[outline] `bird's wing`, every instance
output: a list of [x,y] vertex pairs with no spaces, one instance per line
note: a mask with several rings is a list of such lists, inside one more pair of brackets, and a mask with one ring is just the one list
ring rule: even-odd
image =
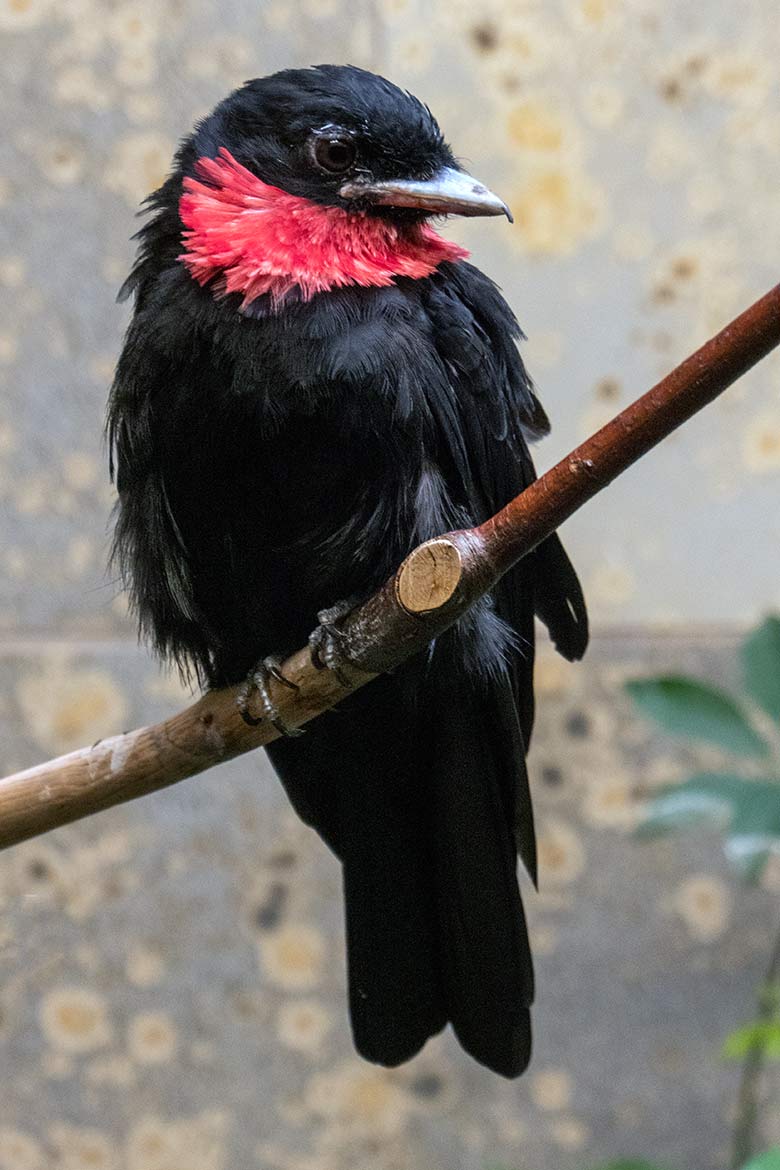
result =
[[[537,478],[527,441],[546,434],[550,426],[517,349],[517,341],[523,336],[513,314],[494,283],[468,263],[441,265],[440,274],[429,282],[427,312],[433,323],[436,347],[456,386],[459,439],[461,474],[470,486],[472,504],[481,520],[490,516]],[[558,651],[571,661],[582,657],[588,642],[588,616],[578,578],[558,537],[554,534],[504,578],[497,591],[497,608],[515,630],[521,642],[516,666],[521,683],[521,707],[529,707],[531,655],[523,655],[523,645],[533,641],[532,622],[534,613],[544,622]],[[523,722],[525,735],[530,733],[532,710],[524,710]],[[445,403],[437,408],[446,431],[449,409]]]
[[[440,383],[432,382],[429,392],[442,439],[467,496],[467,509],[478,523],[493,514],[534,480],[535,472],[527,440],[545,433],[550,427],[515,344],[523,334],[495,284],[469,264],[447,264],[427,283],[425,305],[437,351],[447,370],[455,398],[441,393]],[[502,579],[494,593],[495,612],[515,633],[508,664],[516,713],[525,751],[529,745],[533,722],[534,615],[541,617],[559,651],[571,660],[582,656],[588,640],[587,612],[577,576],[556,534],[552,535]],[[519,767],[514,785],[516,834],[519,852],[532,878],[536,878],[536,854],[530,793],[524,767]],[[508,752],[512,751],[512,704],[501,703],[502,725]]]
[[184,673],[194,664],[199,674],[206,675],[209,657],[208,633],[195,601],[182,534],[169,497],[155,416],[159,401],[169,402],[175,395],[177,379],[186,388],[188,364],[184,347],[179,360],[159,339],[158,315],[153,306],[137,313],[127,333],[110,394],[107,419],[112,474],[119,492],[111,562],[116,567],[127,589],[142,631],[162,656],[172,656]]

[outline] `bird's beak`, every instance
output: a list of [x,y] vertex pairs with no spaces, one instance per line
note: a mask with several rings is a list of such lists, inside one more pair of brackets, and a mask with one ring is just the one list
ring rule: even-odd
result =
[[342,185],[339,193],[344,199],[365,201],[372,204],[423,210],[435,215],[488,216],[505,215],[511,224],[514,219],[507,205],[496,195],[470,175],[454,168],[446,167],[436,173],[432,179],[423,181],[409,180],[393,180],[370,182],[355,180]]

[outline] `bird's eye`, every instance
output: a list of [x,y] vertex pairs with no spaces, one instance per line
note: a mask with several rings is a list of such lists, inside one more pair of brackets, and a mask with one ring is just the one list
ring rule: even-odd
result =
[[315,139],[313,145],[313,156],[316,163],[321,169],[333,174],[340,174],[346,172],[354,164],[356,157],[356,147],[351,138],[322,136]]

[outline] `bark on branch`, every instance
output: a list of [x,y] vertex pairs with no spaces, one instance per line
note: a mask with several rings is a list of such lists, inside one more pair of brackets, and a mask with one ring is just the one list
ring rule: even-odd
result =
[[[506,572],[600,490],[780,344],[780,288],[779,284],[651,389],[485,523],[473,529],[449,533],[416,548],[379,592],[344,618],[342,627],[349,664],[345,669],[350,685],[346,686],[331,671],[314,668],[308,648],[299,650],[283,664],[282,673],[298,687],[295,691],[271,679],[270,691],[286,724],[299,727],[381,673],[402,663],[448,627]],[[236,688],[212,692],[164,722],[120,735],[0,780],[0,844],[3,848],[104,809],[163,788],[273,740],[279,734],[268,721],[250,729],[238,713]]]

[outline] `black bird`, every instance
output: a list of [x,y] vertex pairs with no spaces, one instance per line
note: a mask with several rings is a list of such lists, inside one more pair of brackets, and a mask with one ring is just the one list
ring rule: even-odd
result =
[[[462,170],[426,105],[382,78],[353,67],[323,65],[252,80],[222,102],[181,144],[170,177],[147,201],[151,217],[141,231],[137,261],[123,291],[136,301],[109,402],[108,426],[119,495],[115,551],[143,632],[161,654],[212,687],[241,681],[259,660],[299,648],[327,605],[370,595],[419,541],[484,520],[535,478],[527,443],[549,427],[516,347],[521,330],[494,283],[465,261],[466,250],[441,238],[428,223],[434,215],[510,215],[504,203]],[[505,1077],[520,1075],[529,1061],[533,971],[517,878],[517,851],[535,881],[535,843],[525,760],[532,725],[534,613],[544,620],[561,654],[579,659],[587,643],[586,611],[577,578],[557,537],[552,536],[425,654],[367,686],[295,738],[281,738],[267,750],[294,806],[343,862],[351,1022],[357,1049],[367,1059],[391,1066],[407,1060],[449,1021],[466,1052]]]

